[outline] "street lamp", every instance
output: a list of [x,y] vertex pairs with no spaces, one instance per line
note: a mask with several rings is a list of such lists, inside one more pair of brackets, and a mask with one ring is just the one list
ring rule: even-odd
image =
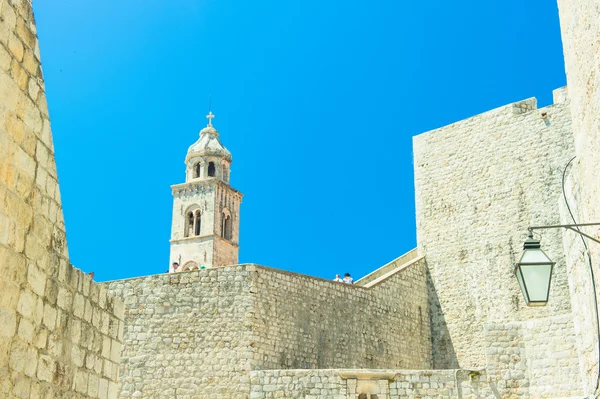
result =
[[543,306],[548,303],[552,272],[555,263],[550,259],[541,248],[540,241],[533,238],[533,230],[563,228],[571,230],[600,244],[600,240],[593,237],[582,232],[578,227],[600,225],[600,223],[585,223],[583,224],[553,225],[545,226],[536,226],[528,228],[529,232],[528,238],[524,244],[524,249],[520,259],[515,266],[515,275],[525,299],[527,306]]
[[548,300],[551,281],[551,276],[555,262],[548,257],[541,248],[540,241],[533,238],[533,230],[563,228],[571,230],[579,234],[586,249],[591,280],[595,314],[595,324],[596,334],[598,338],[598,376],[594,393],[597,394],[600,383],[600,329],[598,305],[596,290],[596,283],[590,254],[583,236],[599,244],[599,240],[581,231],[580,227],[587,226],[599,226],[600,223],[584,223],[582,224],[554,225],[528,227],[529,234],[527,239],[524,244],[524,249],[519,262],[515,264],[515,274],[528,306],[543,306],[547,304]]
[[555,262],[552,261],[541,248],[540,241],[533,238],[533,233],[530,229],[528,238],[524,244],[524,249],[519,262],[516,263],[515,274],[522,292],[524,296],[527,306],[544,306],[547,304],[550,290],[552,273]]

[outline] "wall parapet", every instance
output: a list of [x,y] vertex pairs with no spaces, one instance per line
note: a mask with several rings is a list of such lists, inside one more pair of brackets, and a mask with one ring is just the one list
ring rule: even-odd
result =
[[450,124],[443,126],[418,134],[413,137],[413,141],[425,135],[435,134],[436,132],[451,129],[466,123],[473,124],[480,120],[484,120],[496,117],[501,115],[514,117],[530,113],[534,111],[544,111],[564,102],[569,102],[569,98],[567,86],[553,90],[553,103],[538,109],[537,98],[533,97],[506,104],[467,118],[453,122]]
[[381,276],[386,275],[392,271],[396,271],[402,266],[410,262],[419,257],[418,248],[415,248],[377,269],[367,275],[356,281],[355,285],[360,286],[367,288],[371,286],[371,282],[380,278]]

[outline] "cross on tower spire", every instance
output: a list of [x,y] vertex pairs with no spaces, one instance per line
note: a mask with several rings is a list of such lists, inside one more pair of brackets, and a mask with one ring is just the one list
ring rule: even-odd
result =
[[209,111],[209,114],[205,117],[208,119],[208,123],[207,125],[208,127],[212,127],[212,119],[216,116],[211,112],[213,111]]

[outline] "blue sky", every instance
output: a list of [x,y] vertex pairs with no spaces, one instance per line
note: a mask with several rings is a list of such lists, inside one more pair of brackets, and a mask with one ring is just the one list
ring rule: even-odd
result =
[[245,194],[241,211],[240,260],[327,278],[347,271],[357,278],[416,247],[412,150],[412,136],[533,95],[541,105],[551,104],[551,90],[566,85],[556,2],[544,0],[463,1],[337,1],[131,0],[127,1],[35,0],[34,4],[72,263],[102,281],[164,272],[168,267],[172,201],[170,185],[184,182],[184,156],[206,121],[209,94],[222,141],[233,154],[232,185]]

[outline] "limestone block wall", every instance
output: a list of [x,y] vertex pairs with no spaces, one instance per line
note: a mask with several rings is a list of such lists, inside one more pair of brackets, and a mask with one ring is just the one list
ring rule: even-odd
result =
[[242,265],[152,276],[106,283],[109,292],[124,299],[126,308],[125,315],[124,342],[119,380],[121,398],[141,397],[159,399],[203,395],[220,398],[247,398],[250,391],[250,370],[281,368],[330,368],[348,364],[354,367],[382,367],[431,368],[431,360],[427,290],[425,284],[425,263],[421,259],[368,289],[253,265]]
[[251,386],[250,399],[286,398],[293,399],[358,399],[361,393],[376,394],[378,399],[410,399],[414,398],[427,399],[452,398],[463,399],[498,399],[495,383],[489,383],[485,372],[473,372],[466,370],[431,370],[427,371],[407,370],[377,370],[363,369],[359,370],[337,369],[327,370],[270,370],[252,371],[250,376]]
[[324,398],[337,399],[346,399],[346,386],[345,382],[339,375],[340,370],[291,370],[264,370],[252,371],[250,375],[251,391],[249,396],[251,399],[268,398],[320,399]]
[[503,322],[485,325],[486,353],[486,370],[497,391],[506,397],[539,398],[582,397],[584,391],[578,362],[575,332],[572,315],[566,314],[547,318],[508,323]]
[[[571,110],[576,158],[569,173],[570,185],[569,199],[577,222],[596,222],[600,220],[600,178],[597,167],[600,148],[600,10],[596,0],[558,0],[566,74],[571,102]],[[598,356],[596,330],[593,307],[589,268],[581,241],[570,232],[565,232],[566,243],[576,329],[580,332],[577,342],[581,351],[581,367],[585,377],[586,393],[592,393],[598,383]],[[591,242],[589,246],[596,276],[600,275],[600,246]],[[600,236],[600,230],[597,226],[584,228],[587,233],[596,237]],[[573,222],[565,206],[563,214],[563,221],[568,224]],[[600,286],[595,288],[600,293]]]
[[87,276],[69,264],[64,223],[48,111],[40,62],[39,46],[31,3],[25,0],[0,0],[0,398],[114,398],[121,341],[119,330],[122,326],[123,303],[114,300]]
[[426,257],[430,274],[433,354],[435,368],[450,368],[455,367],[480,368],[485,366],[484,326],[489,323],[534,319],[570,313],[571,307],[560,231],[544,231],[542,241],[547,254],[557,262],[553,276],[550,304],[543,308],[526,308],[513,272],[514,264],[521,252],[528,225],[558,224],[560,220],[558,202],[561,195],[561,176],[564,167],[573,154],[569,101],[536,110],[536,99],[517,102],[415,137],[414,152],[418,245],[421,252]]
[[233,398],[247,398],[249,390],[248,374],[252,358],[252,323],[253,305],[250,294],[251,272],[242,266],[238,266],[144,277],[107,283],[109,291],[126,300],[124,345],[120,375],[120,398],[140,398],[170,399],[176,397],[194,397]]
[[254,330],[255,350],[254,369],[337,368],[343,367],[364,368],[407,368],[424,369],[431,368],[431,350],[426,281],[426,263],[422,260],[368,289],[267,268],[258,267],[252,288],[255,304]]

